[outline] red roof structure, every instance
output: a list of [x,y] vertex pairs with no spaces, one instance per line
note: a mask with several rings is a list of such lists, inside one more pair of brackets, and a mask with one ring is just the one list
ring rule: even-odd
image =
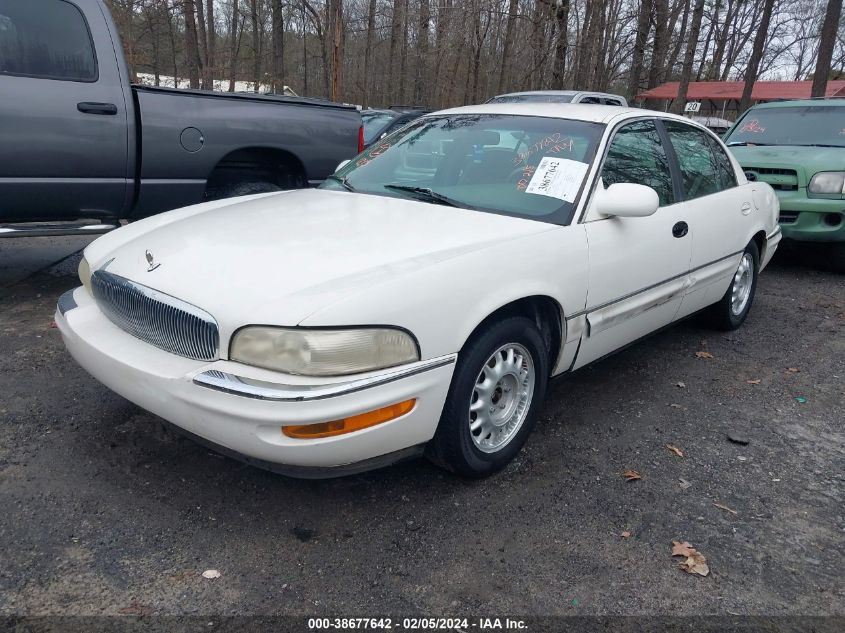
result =
[[[751,98],[753,102],[792,99],[803,99],[810,98],[811,94],[812,81],[757,81],[754,86]],[[744,86],[744,81],[728,81],[726,82],[690,82],[688,90],[687,101],[699,101],[703,100],[718,101],[737,101],[741,99]],[[668,82],[636,96],[636,100],[674,100],[678,97],[679,82]],[[827,82],[826,96],[830,97],[837,96],[845,97],[845,80],[831,80]]]

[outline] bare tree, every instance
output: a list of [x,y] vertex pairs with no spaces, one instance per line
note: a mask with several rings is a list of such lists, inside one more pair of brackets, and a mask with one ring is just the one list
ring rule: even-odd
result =
[[745,82],[743,91],[738,110],[743,113],[750,106],[753,88],[755,84],[767,37],[768,29],[775,0],[764,0],[761,19],[757,31],[754,42],[745,77]]
[[675,104],[675,112],[679,113],[683,112],[687,98],[689,84],[692,72],[695,54],[698,44],[705,0],[696,0],[694,8],[692,12],[692,19],[685,53],[682,68],[678,94]]
[[811,94],[814,98],[825,96],[827,83],[831,68],[831,61],[842,9],[842,0],[829,0],[822,25],[820,41]]
[[194,0],[183,0],[182,4],[185,20],[185,41],[188,70],[188,75],[191,88],[196,89],[200,88],[200,64],[199,47],[195,17],[195,12]]
[[632,99],[639,93],[644,61],[645,49],[650,31],[652,4],[652,0],[641,0],[638,15],[635,40],[633,48],[628,87],[628,97]]

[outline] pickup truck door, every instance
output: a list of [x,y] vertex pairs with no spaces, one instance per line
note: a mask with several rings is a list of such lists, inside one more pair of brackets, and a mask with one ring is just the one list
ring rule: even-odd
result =
[[604,217],[588,206],[585,222],[589,253],[588,292],[585,311],[586,325],[574,368],[583,366],[669,323],[675,318],[688,285],[692,238],[686,223],[686,206],[679,199],[677,183],[673,177],[672,155],[667,150],[665,138],[652,119],[645,119],[623,124],[612,137],[602,168],[599,187],[622,182],[648,185],[657,191],[661,207],[649,217]]
[[125,94],[128,86],[122,54],[116,53],[111,36],[113,24],[97,0],[0,0],[0,119],[4,139],[0,146],[0,221],[57,220],[119,216],[131,200],[133,177],[129,158],[130,132]]

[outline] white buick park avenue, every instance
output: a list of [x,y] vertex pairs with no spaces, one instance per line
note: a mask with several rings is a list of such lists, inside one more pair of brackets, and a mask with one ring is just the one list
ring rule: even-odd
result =
[[321,477],[363,471],[421,454],[463,476],[482,477],[503,468],[524,445],[539,415],[550,378],[577,369],[677,320],[706,309],[715,326],[739,328],[752,306],[758,275],[770,260],[780,240],[777,197],[767,183],[750,182],[720,140],[702,126],[675,115],[609,106],[554,104],[486,104],[431,113],[389,136],[346,164],[317,189],[255,195],[200,204],[132,223],[89,244],[79,268],[82,285],[59,298],[56,320],[69,351],[84,369],[112,390],[225,453],[295,477]]

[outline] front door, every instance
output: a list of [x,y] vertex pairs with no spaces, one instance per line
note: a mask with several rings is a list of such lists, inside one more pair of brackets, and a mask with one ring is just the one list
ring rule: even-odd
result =
[[[106,20],[99,3],[88,0],[0,0],[0,121],[3,131],[0,146],[0,220],[57,220],[118,215],[125,206],[132,182],[128,163],[129,131],[123,85]],[[90,9],[87,20],[77,3]]]
[[615,132],[603,164],[599,186],[609,186],[615,183],[635,183],[650,186],[658,193],[660,208],[649,217],[604,217],[589,207],[585,219],[589,250],[588,294],[585,313],[587,325],[574,367],[578,367],[597,359],[669,323],[675,318],[688,284],[692,237],[687,221],[685,205],[678,200],[678,187],[674,179],[664,138],[653,120],[645,119],[625,124]]

